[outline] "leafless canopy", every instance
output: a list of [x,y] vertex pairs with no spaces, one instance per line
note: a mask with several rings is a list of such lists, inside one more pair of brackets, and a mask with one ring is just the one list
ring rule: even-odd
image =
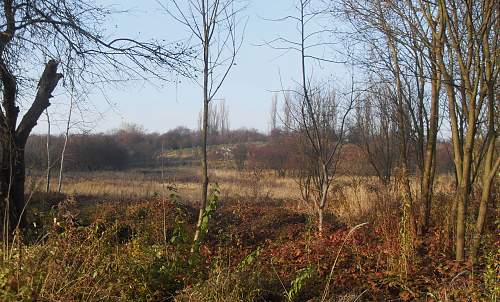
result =
[[32,88],[34,82],[31,78],[38,76],[31,71],[39,69],[41,65],[50,59],[60,62],[59,67],[66,79],[73,76],[75,81],[90,84],[129,79],[144,78],[147,74],[165,78],[165,71],[175,71],[185,75],[189,73],[189,57],[191,51],[179,43],[167,43],[155,40],[141,41],[123,37],[113,37],[104,30],[109,16],[118,12],[109,7],[105,7],[88,0],[46,0],[42,1],[30,0],[21,1],[5,0],[0,15],[0,41],[1,67],[16,77],[20,88]]
[[[246,7],[245,1],[237,0],[228,0],[202,1],[196,0],[180,1],[174,0],[167,3],[164,1],[158,1],[159,3],[169,15],[178,22],[188,28],[191,35],[188,40],[191,49],[200,54],[207,53],[207,58],[201,55],[193,57],[193,65],[196,66],[198,71],[202,71],[206,62],[208,69],[208,103],[216,96],[230,71],[236,64],[236,56],[242,46],[247,18],[241,14]],[[200,87],[203,87],[203,82],[200,77],[194,76],[193,78]]]

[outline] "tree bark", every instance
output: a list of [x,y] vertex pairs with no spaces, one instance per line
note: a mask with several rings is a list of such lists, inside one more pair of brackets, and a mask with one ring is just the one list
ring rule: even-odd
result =
[[17,226],[24,227],[25,225],[25,221],[23,213],[25,207],[24,198],[25,171],[24,152],[24,144],[22,148],[14,141],[3,141],[2,148],[2,160],[1,191],[0,196],[4,202],[2,210],[3,210],[4,218],[3,224],[4,230],[14,230]]
[[320,237],[322,236],[323,232],[323,225],[324,213],[324,209],[320,207],[318,210],[318,232]]
[[[473,240],[472,245],[471,243],[470,259],[473,264],[476,263],[478,253],[482,234],[486,219],[487,209],[488,203],[490,196],[495,172],[490,175],[485,175],[483,182],[482,194],[481,197],[480,206],[478,211],[477,218]],[[492,171],[488,168],[489,172]]]

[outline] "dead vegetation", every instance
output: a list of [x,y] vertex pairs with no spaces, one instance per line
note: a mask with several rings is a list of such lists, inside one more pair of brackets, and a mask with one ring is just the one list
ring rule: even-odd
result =
[[[449,177],[439,177],[435,195],[432,229],[424,244],[410,243],[415,246],[425,246],[425,251],[411,248],[411,253],[401,244],[400,203],[397,188],[383,186],[374,178],[342,177],[332,188],[330,206],[325,216],[323,236],[316,237],[314,215],[293,196],[294,179],[279,178],[270,173],[267,181],[253,183],[244,172],[217,170],[214,174],[221,188],[217,209],[210,220],[208,232],[198,254],[189,253],[196,220],[196,208],[184,202],[197,194],[194,182],[179,183],[174,187],[155,181],[151,174],[136,171],[118,174],[102,173],[71,178],[64,194],[34,194],[28,219],[33,223],[9,249],[3,251],[0,280],[0,296],[3,301],[301,301],[378,301],[396,299],[402,301],[457,301],[469,299],[489,301],[498,295],[498,238],[495,233],[494,217],[489,217],[488,235],[483,240],[482,265],[473,268],[449,260],[453,250],[453,220],[448,217],[444,208],[449,206],[452,194]],[[363,226],[350,233],[352,226],[367,222]],[[190,172],[175,170],[180,175]],[[260,193],[255,195],[252,186]]]

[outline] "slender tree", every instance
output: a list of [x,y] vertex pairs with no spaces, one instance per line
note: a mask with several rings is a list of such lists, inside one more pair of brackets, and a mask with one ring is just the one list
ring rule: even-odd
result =
[[270,116],[269,124],[270,128],[270,132],[277,129],[278,126],[277,125],[278,120],[277,111],[278,95],[274,93],[271,101]]
[[194,239],[193,252],[201,240],[203,223],[205,219],[205,211],[207,204],[209,177],[208,170],[207,141],[209,129],[209,117],[210,105],[221,88],[231,70],[235,64],[236,58],[243,41],[244,30],[239,31],[240,27],[244,28],[241,16],[243,8],[240,1],[234,0],[203,0],[197,1],[193,0],[183,1],[172,0],[169,4],[161,4],[166,12],[181,24],[188,28],[196,41],[194,47],[199,49],[202,57],[197,61],[197,65],[201,71],[201,81],[197,81],[203,91],[203,108],[201,122],[202,137],[201,148],[202,152],[201,169],[202,180],[201,189],[201,201]]
[[73,108],[75,100],[74,99],[75,95],[74,94],[75,92],[74,87],[71,87],[70,96],[70,105],[69,107],[68,116],[65,129],[63,146],[61,151],[60,162],[59,170],[58,183],[58,192],[60,193],[62,189],[63,176],[64,172],[64,167],[66,152],[67,147],[70,135],[71,120],[72,116]]
[[47,109],[45,109],[45,113],[47,120],[47,124],[46,145],[46,193],[50,192],[51,168],[52,170],[51,153],[51,149],[50,151],[51,145],[51,125],[49,112],[47,107]]
[[[323,232],[323,221],[324,211],[327,203],[329,190],[334,177],[341,150],[344,143],[344,134],[347,117],[354,104],[354,92],[351,88],[349,100],[343,110],[339,110],[340,106],[340,100],[336,99],[333,91],[323,92],[322,88],[313,86],[310,71],[310,62],[340,63],[336,60],[318,54],[319,49],[323,50],[335,43],[331,40],[327,42],[317,42],[326,36],[335,32],[327,27],[315,27],[313,22],[325,17],[328,11],[312,0],[297,0],[296,5],[296,15],[291,15],[272,21],[279,22],[290,21],[294,22],[298,30],[298,37],[291,39],[280,36],[266,43],[270,47],[277,50],[294,51],[299,54],[300,74],[300,88],[293,92],[297,100],[294,104],[287,99],[285,93],[285,110],[291,110],[291,118],[286,128],[295,130],[302,134],[306,152],[313,155],[307,159],[306,167],[300,181],[302,191],[308,191],[302,196],[310,196],[308,187],[312,184],[317,193],[313,199],[314,209],[317,214],[317,223],[319,234]],[[285,120],[289,118],[285,114]]]

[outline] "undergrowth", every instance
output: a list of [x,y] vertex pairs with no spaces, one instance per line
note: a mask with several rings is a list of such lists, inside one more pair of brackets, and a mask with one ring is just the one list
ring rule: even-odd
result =
[[[405,259],[405,268],[401,269],[401,256],[407,248],[398,243],[401,236],[398,200],[389,193],[378,193],[378,208],[344,224],[333,216],[326,220],[323,236],[319,236],[310,229],[307,214],[293,211],[284,201],[267,198],[263,201],[219,200],[216,189],[204,231],[206,235],[194,253],[190,252],[196,215],[196,210],[180,202],[174,190],[169,199],[157,194],[152,200],[129,203],[103,203],[83,208],[77,196],[68,196],[63,200],[48,207],[35,204],[29,214],[31,225],[9,249],[0,251],[0,301],[272,301],[383,301],[387,300],[412,301],[495,301],[499,295],[499,241],[490,224],[488,234],[484,238],[480,265],[473,267],[450,261],[450,252],[439,243],[443,240],[447,226],[434,227],[427,240],[425,253],[416,253]],[[367,221],[367,225],[353,230],[351,226]]]

